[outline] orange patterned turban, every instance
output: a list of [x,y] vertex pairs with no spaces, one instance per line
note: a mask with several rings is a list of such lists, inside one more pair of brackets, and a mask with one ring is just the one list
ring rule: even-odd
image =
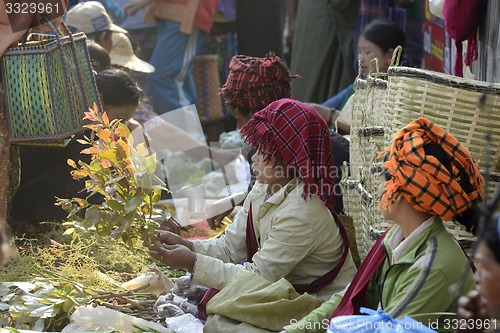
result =
[[391,146],[378,155],[388,158],[381,166],[392,176],[387,182],[385,190],[378,205],[389,209],[401,194],[416,210],[441,216],[445,220],[450,220],[471,208],[473,202],[483,197],[484,189],[484,179],[467,149],[457,141],[457,139],[435,124],[424,118],[419,118],[406,126],[397,133]]

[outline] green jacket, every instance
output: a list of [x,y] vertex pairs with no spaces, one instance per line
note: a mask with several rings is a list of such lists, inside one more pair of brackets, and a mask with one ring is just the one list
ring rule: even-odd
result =
[[[457,242],[447,230],[441,219],[437,219],[433,224],[414,239],[400,259],[393,263],[393,254],[388,244],[391,238],[399,228],[399,225],[391,229],[384,240],[384,247],[388,255],[382,266],[370,282],[367,301],[367,307],[374,309],[380,308],[396,318],[401,318],[406,315],[423,314],[442,312],[455,312],[456,306],[456,298],[449,291],[450,286],[460,281],[465,266],[469,265],[468,260]],[[327,319],[340,302],[344,293],[336,293],[331,299],[299,321],[285,327],[289,333],[308,332],[325,332],[327,327]],[[472,269],[470,269],[461,291],[462,295],[475,288]],[[419,321],[435,329],[436,316],[418,316]],[[446,326],[446,322],[440,322],[440,327]]]

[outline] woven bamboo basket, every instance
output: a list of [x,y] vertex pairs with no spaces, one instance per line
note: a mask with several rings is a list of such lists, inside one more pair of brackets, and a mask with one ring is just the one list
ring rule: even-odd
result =
[[[341,186],[343,194],[344,212],[352,219],[355,230],[355,236],[360,260],[363,261],[367,254],[363,245],[364,239],[364,235],[362,215],[361,198],[357,193],[356,188],[359,183],[362,161],[360,146],[360,138],[355,134],[350,137],[350,164],[349,162],[350,173],[345,166],[342,175]],[[361,129],[362,125],[362,119],[363,111],[367,104],[368,88],[366,81],[360,77],[355,80],[354,88],[355,92],[353,108],[352,112],[351,133],[355,133]]]
[[[453,136],[470,151],[472,156],[482,171],[486,166],[487,162],[485,158],[486,136],[490,136],[489,143],[492,179],[492,186],[487,189],[489,197],[492,196],[500,174],[500,85],[465,79],[431,71],[404,67],[390,67],[388,71],[389,90],[388,101],[393,111],[392,117],[395,128],[401,128],[419,117],[425,117],[440,126]],[[451,233],[464,244],[472,241],[473,237],[464,227],[456,223],[449,221],[445,223]]]
[[[355,192],[359,197],[356,202],[361,208],[361,219],[354,220],[357,230],[361,230],[361,241],[358,240],[358,249],[362,258],[366,255],[382,231],[390,225],[383,218],[382,214],[378,209],[379,196],[378,191],[380,180],[379,176],[380,172],[372,172],[372,165],[377,162],[377,153],[384,150],[391,140],[393,129],[391,119],[387,117],[388,111],[387,97],[388,91],[388,81],[383,79],[384,75],[375,70],[364,80],[358,78],[353,113],[353,123],[351,127],[351,170],[353,178],[359,181],[356,185]],[[361,98],[356,100],[358,91],[362,92]]]
[[354,179],[350,178],[347,171],[348,166],[344,164],[342,172],[342,178],[340,182],[340,187],[342,191],[342,194],[345,214],[351,218],[352,218],[353,225],[355,232],[355,238],[359,254],[360,259],[361,261],[365,258],[367,253],[364,250],[363,243],[364,235],[363,237],[364,232],[362,228],[361,198],[358,194],[356,190],[359,181]]
[[[390,67],[388,71],[389,79],[389,102],[393,109],[393,119],[395,128],[401,128],[413,120],[423,116],[437,124],[456,137],[469,151],[482,170],[485,166],[484,153],[486,134],[491,135],[491,160],[495,162],[492,168],[495,173],[500,173],[500,84],[489,84],[484,82],[465,79],[425,70],[403,67]],[[478,103],[483,94],[485,98],[482,106]]]
[[367,191],[360,183],[357,189],[358,193],[362,199],[362,217],[364,229],[363,242],[364,251],[368,253],[373,246],[376,240],[380,237],[383,232],[394,224],[384,219],[383,215],[378,208],[379,198],[378,194],[375,195]]
[[371,76],[367,78],[368,91],[366,105],[363,110],[362,121],[362,126],[357,132],[350,135],[359,137],[359,145],[358,149],[361,156],[361,173],[362,183],[364,187],[371,195],[376,196],[380,181],[378,174],[374,174],[371,169],[373,164],[377,162],[377,154],[385,149],[390,144],[392,135],[392,124],[388,116],[387,91],[388,82],[375,76]]
[[[363,128],[363,115],[367,106],[368,92],[368,86],[366,80],[358,77],[355,82],[354,87],[355,93],[352,114],[352,120],[350,129],[350,133],[354,134]],[[356,135],[350,135],[350,173],[355,180],[361,178],[360,172],[362,164],[362,159],[360,149],[360,138]]]

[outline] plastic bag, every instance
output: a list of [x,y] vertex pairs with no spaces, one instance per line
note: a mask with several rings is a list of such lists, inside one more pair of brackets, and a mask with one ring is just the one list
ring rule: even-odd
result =
[[81,307],[77,308],[70,318],[71,321],[61,332],[65,333],[70,332],[101,331],[117,331],[125,333],[130,333],[137,332],[138,327],[144,332],[175,333],[170,329],[159,324],[125,314],[114,310],[99,306],[97,307]]
[[151,271],[146,272],[141,274],[135,278],[126,282],[121,285],[124,289],[128,290],[132,290],[144,293],[150,293],[158,296],[166,291],[170,290],[174,286],[172,281],[166,276],[155,266],[153,266]]
[[330,322],[327,333],[394,333],[434,333],[436,332],[423,324],[407,316],[399,320],[395,319],[385,312],[383,311],[377,311],[361,307],[360,312],[368,315],[359,315],[341,316],[333,318]]
[[196,318],[190,314],[187,314],[179,316],[170,318],[166,318],[165,321],[168,327],[177,333],[202,333],[204,325]]

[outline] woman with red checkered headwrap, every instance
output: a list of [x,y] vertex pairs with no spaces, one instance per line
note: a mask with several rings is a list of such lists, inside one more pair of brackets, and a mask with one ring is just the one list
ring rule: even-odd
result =
[[[290,98],[291,86],[291,81],[299,76],[291,75],[286,65],[281,58],[270,52],[266,56],[261,58],[242,55],[233,56],[229,66],[230,72],[227,79],[220,92],[229,110],[236,120],[238,129],[248,122],[253,114],[263,109],[271,103],[283,98]],[[342,162],[348,160],[348,141],[338,135],[332,135],[331,139],[336,148],[334,161],[337,169],[336,181],[340,180]],[[338,213],[342,212],[343,206],[340,191],[337,191],[335,211]],[[208,221],[213,225],[218,225],[227,212]],[[251,158],[255,151],[253,148],[248,155],[248,162],[252,164]],[[255,178],[252,171],[252,177],[249,188],[250,190],[253,185]]]
[[[334,296],[317,309],[296,324],[285,327],[288,333],[306,332],[303,328],[335,316],[358,314],[361,306],[381,309],[398,319],[408,315],[419,315],[418,320],[427,325],[433,320],[440,320],[436,313],[455,312],[456,296],[450,289],[450,285],[463,294],[475,288],[472,267],[463,276],[464,268],[469,266],[468,257],[444,225],[443,220],[455,220],[473,231],[477,220],[473,213],[473,207],[483,194],[483,178],[468,151],[451,135],[425,118],[420,118],[410,123],[397,133],[392,144],[384,153],[383,173],[380,188],[381,199],[379,205],[385,219],[394,221],[396,225],[381,236],[363,262],[347,290]],[[307,332],[324,332],[324,330],[307,330]]]
[[253,167],[257,180],[244,202],[243,208],[219,238],[206,240],[185,240],[176,235],[166,232],[160,233],[159,238],[162,244],[158,246],[150,245],[150,254],[172,267],[183,268],[193,272],[193,283],[219,289],[223,288],[242,270],[253,271],[273,283],[285,277],[299,293],[307,292],[327,301],[333,293],[343,290],[355,273],[355,267],[348,249],[347,237],[341,222],[333,211],[334,201],[334,177],[335,173],[327,124],[313,108],[295,100],[282,99],[272,103],[254,115],[241,130],[246,142],[258,150],[253,159]]
[[[288,68],[281,58],[270,52],[264,57],[257,57],[242,55],[237,55],[232,58],[229,67],[229,73],[226,81],[220,90],[220,93],[228,110],[236,121],[236,130],[226,133],[222,133],[220,139],[221,143],[228,139],[243,144],[239,130],[244,125],[249,121],[253,114],[264,108],[270,103],[283,98],[290,98],[291,80],[297,76],[290,75]],[[232,204],[231,209],[217,216],[208,219],[209,225],[213,228],[219,226],[221,222],[233,209],[234,204]],[[251,158],[256,151],[252,148],[246,156],[249,164],[252,164]],[[250,174],[251,178],[248,190],[251,189],[255,181],[255,176],[251,170]],[[243,202],[235,202],[238,207]]]
[[233,57],[229,65],[230,72],[225,83],[221,88],[220,93],[233,116],[236,118],[238,128],[242,127],[250,118],[255,113],[275,101],[284,98],[290,98],[291,84],[291,80],[298,76],[290,75],[289,71],[282,59],[273,53],[269,53],[263,58],[241,55],[237,55]]

